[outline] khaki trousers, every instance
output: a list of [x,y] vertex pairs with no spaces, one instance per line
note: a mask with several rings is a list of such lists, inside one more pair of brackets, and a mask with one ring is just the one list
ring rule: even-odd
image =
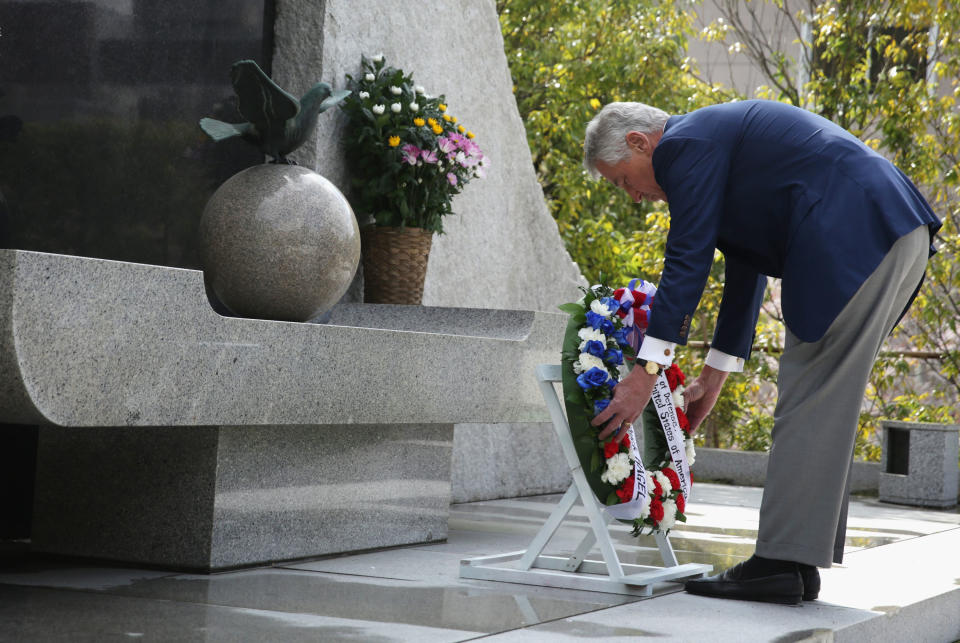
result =
[[787,329],[785,349],[779,363],[778,392],[767,477],[762,500],[756,553],[760,556],[826,567],[842,562],[851,467],[860,410],[872,366],[881,348],[923,276],[929,253],[929,229],[924,225],[898,240],[877,268],[854,295],[818,342],[801,342]]

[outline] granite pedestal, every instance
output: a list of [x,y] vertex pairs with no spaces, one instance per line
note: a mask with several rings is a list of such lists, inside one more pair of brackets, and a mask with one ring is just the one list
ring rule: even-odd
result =
[[536,364],[555,361],[566,321],[565,315],[525,311],[350,305],[335,308],[328,325],[225,318],[214,313],[205,296],[202,274],[196,271],[24,251],[0,250],[0,421],[41,425],[32,543],[40,551],[112,559],[176,568],[211,570],[445,538],[450,491],[450,456],[454,423],[543,422],[548,419],[533,373]]
[[956,506],[958,499],[958,451],[960,447],[960,425],[886,421],[882,423],[883,433],[883,446],[879,490],[880,501],[920,506],[945,508]]

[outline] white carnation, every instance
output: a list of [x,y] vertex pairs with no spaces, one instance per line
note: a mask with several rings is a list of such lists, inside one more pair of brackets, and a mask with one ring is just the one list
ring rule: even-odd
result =
[[685,405],[685,401],[682,392],[680,392],[679,386],[678,389],[673,392],[673,398],[675,406],[679,407],[684,410]]
[[424,87],[420,85],[416,85],[414,89],[416,93],[421,95],[425,94],[425,89]]
[[399,113],[402,109],[402,107],[400,103],[395,103],[391,104],[391,111],[395,113]]
[[376,55],[372,58],[375,63],[379,63],[383,62],[384,58],[383,54],[381,53]]
[[591,303],[590,307],[592,312],[605,317],[611,315],[614,311],[611,310],[598,299],[594,299]]
[[603,369],[605,368],[602,360],[588,353],[581,353],[579,357],[579,362],[583,370],[586,371],[593,367],[597,367]]
[[615,454],[606,461],[607,470],[601,475],[601,480],[612,485],[618,485],[631,474],[632,468],[628,454],[620,452]]
[[409,109],[413,112],[417,112],[419,109],[419,104],[415,102],[411,102],[409,105]]
[[685,442],[685,447],[686,455],[689,466],[693,466],[695,461],[696,453],[693,439],[686,439]]
[[664,516],[660,522],[659,527],[662,531],[666,531],[672,528],[676,521],[677,506],[673,499],[663,501],[662,506],[663,506]]
[[375,79],[375,75],[372,73],[367,73],[365,76],[365,80],[368,82],[373,82]]
[[575,374],[579,374],[583,372],[584,370],[582,366],[579,361],[575,361],[573,364],[573,369],[575,373]]
[[372,107],[372,109],[373,113],[379,115],[383,114],[385,110],[385,106],[381,104],[377,104]]
[[370,95],[369,92],[364,91],[360,91],[358,95],[360,99],[364,100],[369,98]]
[[399,95],[402,93],[402,89],[400,87],[396,86],[390,86],[390,92],[394,95]]
[[668,494],[672,489],[672,485],[667,477],[660,471],[656,471],[654,474],[656,481],[660,484],[662,491],[664,495]]
[[587,327],[579,330],[578,337],[582,340],[581,349],[587,341],[599,341],[606,345],[607,339],[605,335],[600,331],[592,328]]

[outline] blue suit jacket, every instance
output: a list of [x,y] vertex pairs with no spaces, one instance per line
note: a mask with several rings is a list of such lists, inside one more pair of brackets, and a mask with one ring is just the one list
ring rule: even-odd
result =
[[667,195],[671,217],[663,270],[648,332],[649,336],[682,344],[705,285],[717,248],[726,256],[725,284],[712,345],[722,352],[748,358],[767,276],[782,278],[782,308],[787,328],[803,342],[817,341],[898,238],[925,224],[933,235],[942,225],[920,193],[901,171],[842,128],[815,114],[779,102],[751,100],[702,108],[688,114],[670,117],[652,157],[655,179]]

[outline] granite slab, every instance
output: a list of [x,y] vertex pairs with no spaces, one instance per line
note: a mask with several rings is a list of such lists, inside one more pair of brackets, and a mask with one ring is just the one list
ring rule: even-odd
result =
[[[211,309],[199,271],[16,250],[0,251],[0,421],[80,427],[127,426],[311,425],[542,422],[549,419],[533,374],[537,363],[556,363],[566,315],[545,312],[423,308],[410,312],[350,306],[337,313],[334,324],[309,324],[222,317]],[[399,329],[385,327],[396,317]]]

